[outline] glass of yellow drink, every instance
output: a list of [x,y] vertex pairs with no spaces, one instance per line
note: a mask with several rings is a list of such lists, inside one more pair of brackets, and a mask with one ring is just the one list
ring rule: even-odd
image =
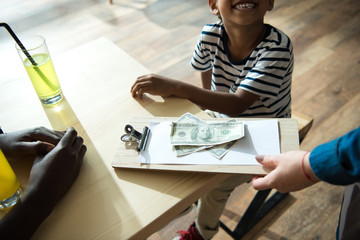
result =
[[53,65],[48,49],[45,39],[41,36],[30,36],[22,38],[22,43],[26,50],[26,51],[17,44],[16,45],[17,50],[21,58],[30,79],[39,98],[42,103],[47,105],[54,104],[58,102],[63,98],[61,88]]
[[16,176],[8,162],[0,148],[0,209],[3,209],[8,208],[16,204],[19,199],[20,199],[22,192],[22,188]]

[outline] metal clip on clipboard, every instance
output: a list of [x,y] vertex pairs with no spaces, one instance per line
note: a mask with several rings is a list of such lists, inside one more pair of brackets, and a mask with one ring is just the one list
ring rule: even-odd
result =
[[137,143],[137,145],[136,149],[138,152],[143,151],[145,150],[148,139],[150,133],[150,129],[146,126],[143,128],[143,132],[141,133],[136,130],[129,124],[127,124],[124,130],[127,133],[121,136],[121,140],[124,142]]

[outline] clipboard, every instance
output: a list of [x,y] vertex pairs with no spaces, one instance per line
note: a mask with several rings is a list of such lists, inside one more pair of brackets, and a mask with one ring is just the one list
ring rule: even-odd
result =
[[[196,164],[198,165],[170,164],[145,164],[138,162],[139,152],[137,150],[139,142],[135,144],[125,144],[121,141],[119,141],[119,146],[111,164],[115,168],[126,168],[135,169],[154,170],[177,171],[193,172],[214,173],[239,174],[266,174],[269,170],[260,165],[204,165]],[[299,144],[298,125],[296,119],[277,119],[279,126],[280,148],[280,152],[286,152],[292,150],[299,150]],[[145,127],[149,125],[150,121],[176,121],[176,118],[161,117],[163,118],[132,118],[130,125],[135,129],[145,129]],[[258,119],[250,118],[252,119],[244,118],[236,118],[236,120],[253,121],[270,120],[267,118]],[[211,121],[224,121],[224,119],[211,119]],[[146,144],[142,147],[146,148]]]

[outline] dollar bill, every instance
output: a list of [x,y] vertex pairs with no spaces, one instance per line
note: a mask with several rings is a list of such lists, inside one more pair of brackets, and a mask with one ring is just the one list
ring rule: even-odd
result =
[[192,146],[186,145],[182,146],[180,145],[176,145],[174,146],[173,147],[174,151],[177,157],[182,156],[183,156],[206,149],[207,148],[213,147],[211,146]]
[[[236,140],[232,141],[218,145],[216,145],[212,147],[207,149],[208,152],[215,157],[219,159],[220,159],[226,155],[230,150],[230,148],[239,140]],[[237,121],[234,119],[232,119],[227,122],[233,122]]]
[[208,151],[210,154],[219,159],[220,159],[228,153],[230,149],[237,141],[238,140],[234,140],[234,141],[212,146],[195,146],[183,145],[185,146],[177,145],[173,146],[174,151],[177,157],[184,156],[196,152],[204,150]]
[[239,139],[244,136],[244,126],[242,122],[238,122],[217,122],[207,123],[203,122],[199,123],[185,122],[173,122],[172,125],[170,139],[172,145],[180,145],[203,146],[216,145],[229,142],[235,140]]
[[[176,155],[177,157],[186,155],[203,150],[212,146],[188,146],[175,145],[173,148]],[[198,118],[192,114],[190,113],[186,113],[179,117],[176,122],[179,123],[183,122],[194,123],[205,123],[204,121]]]
[[[235,144],[237,140],[232,141],[221,144],[215,145],[205,145],[201,146],[193,145],[174,145],[173,148],[175,153],[178,157],[194,153],[195,152],[201,151],[203,150],[207,151],[212,155],[217,158],[220,159],[226,155],[229,151],[231,147]],[[176,122],[179,123],[202,123],[206,124],[206,122],[198,118],[190,113],[185,113],[185,114],[178,118]],[[236,122],[235,118],[228,121],[229,122]]]
[[206,123],[206,122],[197,117],[192,114],[188,112],[184,114],[175,121],[178,123],[184,122],[191,123]]
[[236,140],[222,144],[213,146],[210,148],[206,149],[210,154],[219,159],[220,159],[226,155],[230,150],[230,148],[239,140]]

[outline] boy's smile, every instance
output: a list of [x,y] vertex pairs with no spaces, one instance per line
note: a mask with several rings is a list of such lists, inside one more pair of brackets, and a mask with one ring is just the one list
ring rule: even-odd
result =
[[241,11],[247,11],[251,10],[250,11],[254,8],[255,8],[255,3],[253,3],[249,1],[240,1],[236,3],[233,5],[233,9],[234,8]]
[[210,7],[214,15],[220,15],[224,22],[242,25],[251,25],[256,22],[262,24],[263,22],[264,15],[273,8],[274,0],[209,0]]

